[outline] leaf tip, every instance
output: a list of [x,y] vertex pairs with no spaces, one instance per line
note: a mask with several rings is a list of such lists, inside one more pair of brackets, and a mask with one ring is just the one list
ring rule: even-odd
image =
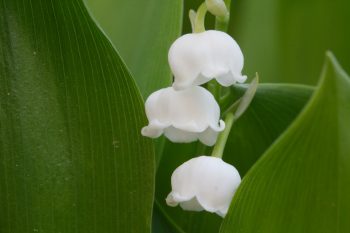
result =
[[328,83],[338,82],[342,80],[349,80],[349,76],[347,74],[343,69],[337,59],[333,53],[333,52],[328,50],[325,54],[325,60],[321,77],[320,82],[321,83]]
[[343,69],[335,56],[332,51],[328,50],[327,49],[326,54],[325,69],[328,70],[329,70],[330,66],[329,68],[330,65],[333,70],[333,72],[340,74],[343,76],[347,77],[348,76],[346,72]]

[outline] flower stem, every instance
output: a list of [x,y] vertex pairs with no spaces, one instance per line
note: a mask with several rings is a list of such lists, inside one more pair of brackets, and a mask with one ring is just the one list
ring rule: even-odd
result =
[[[231,0],[224,0],[226,7],[228,11],[227,15],[223,17],[216,17],[215,26],[215,30],[219,30],[225,32],[227,32],[230,16],[230,8]],[[217,101],[220,101],[221,96],[221,92],[222,86],[217,83],[215,83],[211,82],[208,89],[212,92],[214,96]],[[215,89],[215,93],[214,91]]]
[[220,100],[221,94],[221,87],[214,79],[212,80],[211,81],[207,83],[207,88],[213,95],[217,102],[221,101]]
[[[229,112],[226,114],[225,121],[225,127],[224,131],[219,134],[218,139],[216,143],[212,152],[212,156],[215,157],[222,158],[226,143],[232,127],[235,119],[234,114],[233,112]],[[227,32],[230,16],[230,6],[231,0],[224,0],[225,3],[228,10],[228,14],[226,16],[222,17],[216,17],[215,25],[215,29],[218,30],[222,31]],[[221,93],[220,89],[221,87],[216,83],[213,85],[217,85],[219,90],[218,92]],[[212,87],[212,89],[217,90],[217,89]],[[219,96],[219,100],[220,98],[222,96]]]
[[207,11],[207,7],[205,3],[205,2],[201,4],[196,13],[195,23],[194,28],[194,33],[198,33],[206,31],[205,30],[205,18]]
[[235,119],[234,117],[234,113],[230,112],[229,111],[226,115],[225,120],[225,127],[224,131],[219,134],[218,139],[215,145],[211,156],[215,157],[222,158],[225,146],[230,132],[233,125]]

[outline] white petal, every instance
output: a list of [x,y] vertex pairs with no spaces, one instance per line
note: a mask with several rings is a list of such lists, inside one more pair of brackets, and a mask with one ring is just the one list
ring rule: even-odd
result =
[[204,210],[200,203],[198,201],[196,197],[194,197],[188,201],[181,202],[180,204],[181,208],[185,210],[196,211],[200,211]]
[[228,86],[238,82],[240,83],[245,81],[246,77],[241,74],[243,67],[244,59],[241,50],[235,40],[227,34],[220,31],[210,30],[200,33],[186,34],[177,39],[172,45],[169,51],[168,58],[170,66],[175,78],[175,80],[173,84],[174,88],[178,90],[187,88],[193,85],[200,85],[214,78],[224,86]]
[[223,86],[228,86],[232,85],[236,82],[242,83],[246,81],[247,77],[248,76],[243,76],[240,74],[234,74],[230,71],[225,74],[221,74],[223,75],[217,77],[216,80]]
[[167,138],[173,142],[183,142],[187,143],[195,141],[198,139],[198,133],[194,133],[179,129],[175,128],[171,126],[172,127],[165,128],[164,130],[164,134]]
[[174,171],[171,178],[172,192],[168,195],[167,202],[173,206],[177,205],[179,203],[181,207],[186,207],[183,209],[198,211],[202,208],[207,211],[216,213],[221,216],[225,216],[227,212],[233,196],[241,181],[238,171],[231,165],[221,160],[223,159],[207,156],[201,156],[192,159],[184,163]]
[[142,128],[141,133],[144,137],[145,136],[153,138],[155,138],[160,137],[163,132],[163,128],[167,127],[167,125],[163,124],[162,124],[156,119],[154,119],[149,125]]
[[149,125],[145,127],[141,130],[142,135],[154,138],[160,136],[163,132],[172,142],[191,142],[199,139],[207,145],[213,145],[217,138],[218,133],[224,129],[224,125],[220,119],[220,109],[217,103],[211,93],[205,89],[199,86],[195,86],[185,90],[176,91],[171,87],[162,89],[151,94],[147,100],[145,105],[147,117],[149,121]]
[[199,140],[204,144],[209,146],[213,146],[215,143],[217,139],[219,132],[223,130],[225,127],[225,122],[221,120],[220,119],[219,126],[220,127],[211,127],[207,128],[204,132],[199,135]]
[[167,205],[174,207],[178,205],[180,203],[181,208],[182,208],[185,210],[197,211],[201,211],[204,210],[200,204],[199,203],[196,197],[191,198],[193,199],[185,200],[181,197],[177,197],[171,193],[167,196],[166,201]]

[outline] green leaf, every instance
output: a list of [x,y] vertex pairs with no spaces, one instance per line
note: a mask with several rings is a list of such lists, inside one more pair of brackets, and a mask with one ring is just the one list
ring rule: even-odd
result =
[[[309,98],[313,89],[306,86],[296,85],[260,84],[248,110],[237,121],[233,126],[224,154],[223,159],[233,164],[239,171],[242,175],[251,167],[262,154],[287,127],[299,113]],[[172,220],[173,222],[185,232],[195,232],[208,233],[217,232],[222,221],[217,215],[203,212],[192,212],[184,211],[178,207],[168,207],[165,202],[165,198],[171,189],[170,182],[170,178],[172,173],[179,165],[193,157],[203,154],[210,155],[210,148],[206,148],[199,143],[185,144],[175,144],[167,142],[164,149],[164,153],[157,172],[156,183],[156,198],[162,209]],[[234,93],[230,98],[230,103],[239,98],[245,93],[248,85],[234,86]]]
[[346,0],[338,0],[334,1],[324,0],[290,1],[280,0],[253,0],[247,1],[242,0],[238,1],[232,1],[232,6],[230,28],[229,33],[234,36],[241,47],[245,58],[245,64],[244,73],[253,78],[257,70],[262,78],[261,82],[282,82],[312,84],[316,84],[319,74],[319,69],[322,65],[324,52],[330,48],[335,54],[344,63],[346,71],[350,71],[350,26],[349,28],[350,16],[349,12],[350,6],[350,1]]
[[350,153],[350,79],[340,67],[332,54],[328,53],[326,61],[319,86],[303,111],[288,129],[251,169],[245,177],[233,200],[230,210],[223,223],[220,232],[254,233],[259,232],[277,233],[284,232],[307,232],[314,233],[331,232],[346,233],[350,231]]
[[0,232],[5,233],[44,232],[82,232],[86,233],[145,232],[150,231],[154,178],[154,152],[151,140],[141,137],[140,128],[146,123],[141,96],[130,74],[110,43],[92,21],[81,0],[70,1],[40,0],[31,1],[9,0],[0,0],[0,195]]
[[170,46],[173,42],[180,34],[182,26],[182,22],[183,0],[149,0],[145,1],[125,0],[85,0],[88,4],[93,14],[111,39],[125,61],[137,83],[144,97],[146,97],[151,93],[159,89],[170,85],[172,81],[172,77],[168,63],[167,57]]
[[[284,84],[259,84],[258,89],[254,97],[252,102],[247,110],[238,121],[234,124],[225,149],[223,159],[237,167],[242,177],[259,158],[283,132],[297,116],[308,100],[314,89],[306,85]],[[236,93],[231,98],[235,99],[243,95],[246,91],[247,85],[243,85],[235,87]]]

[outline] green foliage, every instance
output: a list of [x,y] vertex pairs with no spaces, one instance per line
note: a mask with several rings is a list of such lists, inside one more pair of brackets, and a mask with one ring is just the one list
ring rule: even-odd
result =
[[[199,143],[185,144],[174,144],[162,138],[156,141],[156,156],[159,167],[155,181],[155,152],[151,140],[141,136],[140,130],[146,123],[142,96],[146,97],[153,91],[171,84],[172,78],[167,61],[168,48],[181,33],[191,32],[188,9],[196,10],[203,0],[85,0],[94,16],[109,37],[110,42],[92,20],[81,0],[0,0],[0,233],[41,232],[82,232],[86,233],[133,232],[150,232],[151,224],[153,233],[215,232],[262,233],[299,232],[315,233],[332,232],[347,233],[350,228],[350,158],[350,79],[329,53],[320,83],[316,90],[308,86],[288,84],[260,84],[251,105],[233,126],[222,158],[235,166],[244,179],[224,220],[216,214],[189,212],[167,206],[164,199],[170,191],[170,177],[175,168],[194,156],[210,154],[211,149]],[[295,82],[309,84],[315,83],[325,49],[332,49],[342,62],[350,65],[350,31],[348,26],[350,2],[346,0],[316,1],[251,0],[247,1],[232,1],[230,34],[236,38],[245,56],[245,72],[250,78],[258,71],[262,82]],[[222,112],[245,93],[248,85],[235,85],[222,108]],[[214,17],[207,14],[206,29],[214,29]],[[114,47],[118,49],[122,59],[117,54]]]
[[151,93],[163,87],[169,86],[172,81],[172,77],[168,63],[167,57],[170,46],[175,39],[180,35],[182,24],[182,0],[149,0],[145,1],[135,0],[85,0],[95,17],[109,36],[130,69],[144,97],[146,97]]
[[246,175],[232,202],[229,212],[222,225],[220,232],[235,232],[239,233],[258,232],[335,232],[344,233],[349,232],[350,226],[350,156],[350,127],[349,123],[350,115],[350,79],[336,61],[332,54],[328,53],[320,83],[312,98],[302,112],[284,134],[279,138]]
[[253,77],[256,71],[261,75],[261,82],[288,82],[310,84],[315,85],[319,75],[319,71],[322,66],[324,52],[331,49],[337,57],[344,65],[345,70],[350,71],[350,26],[349,28],[350,16],[349,12],[350,6],[350,1],[346,0],[297,0],[293,1],[279,0],[241,0],[235,1],[233,0],[231,6],[231,20],[229,33],[235,37],[241,47],[245,57],[245,72],[249,77]]
[[[229,137],[229,141],[225,149],[223,159],[236,167],[242,176],[252,166],[261,155],[289,125],[299,113],[309,98],[313,89],[306,86],[297,85],[261,84],[258,88],[255,96],[250,106],[243,116],[234,124]],[[183,211],[180,207],[175,208],[166,206],[165,199],[171,189],[170,184],[170,178],[172,173],[179,165],[193,157],[205,154],[210,155],[210,148],[203,147],[200,143],[184,144],[177,144],[166,142],[164,149],[164,153],[157,172],[156,183],[156,199],[158,202],[158,208],[162,209],[163,211],[170,220],[170,224],[176,224],[175,228],[179,228],[186,232],[195,232],[210,233],[218,231],[222,219],[216,215],[202,212],[200,213]],[[242,96],[248,85],[233,86],[234,93],[230,98],[232,102]]]
[[0,232],[6,233],[43,232],[82,232],[86,233],[109,232],[150,232],[150,226],[154,187],[154,153],[151,140],[140,136],[140,128],[146,124],[141,97],[130,74],[110,43],[91,20],[82,2],[77,0],[71,1],[38,0],[34,1],[0,0],[0,194]]
[[[129,0],[84,0],[91,12],[105,31],[125,61],[138,85],[144,99],[145,99],[153,92],[161,88],[169,86],[172,82],[172,76],[167,57],[169,48],[175,39],[180,36],[181,32],[183,15],[183,0],[149,0],[145,1]],[[164,142],[163,138],[155,140],[156,148],[156,160],[158,165],[161,155]],[[186,18],[188,13],[185,13]]]

